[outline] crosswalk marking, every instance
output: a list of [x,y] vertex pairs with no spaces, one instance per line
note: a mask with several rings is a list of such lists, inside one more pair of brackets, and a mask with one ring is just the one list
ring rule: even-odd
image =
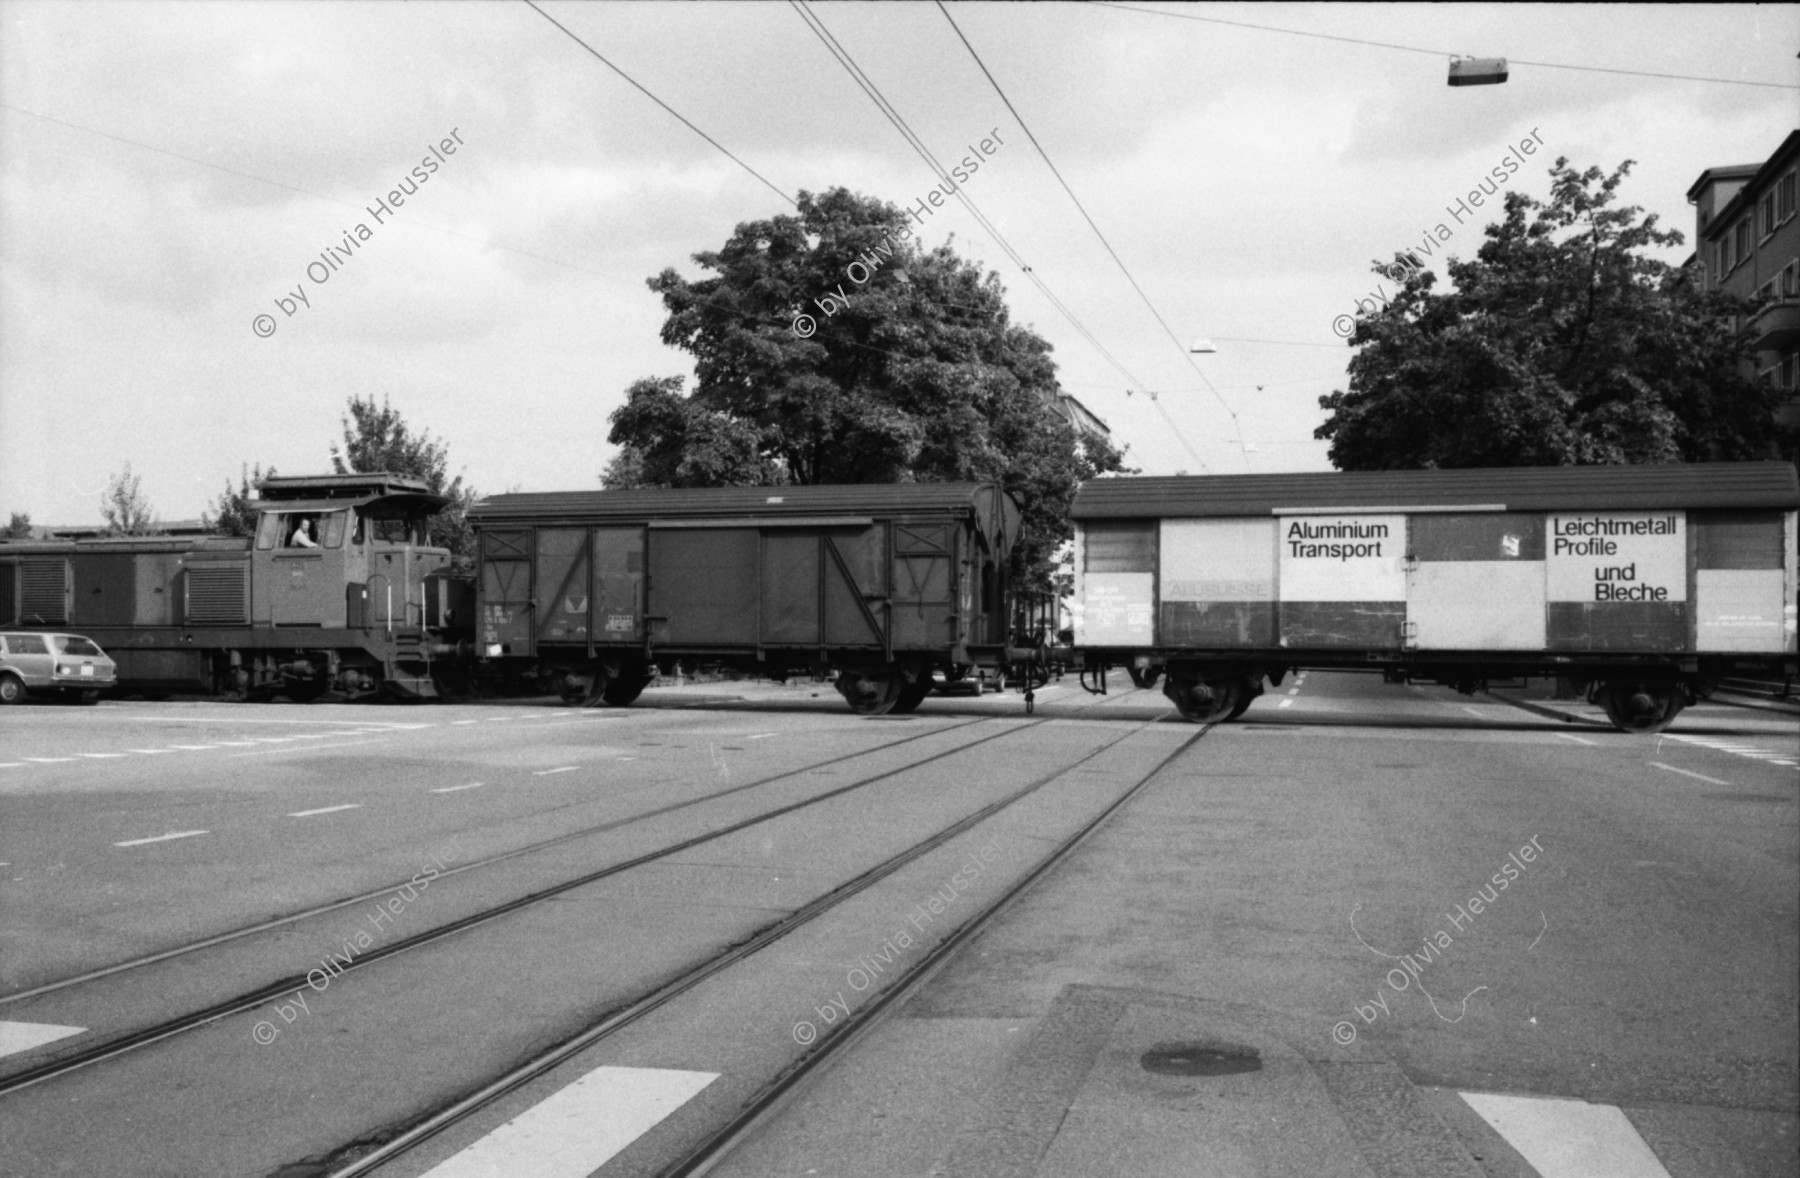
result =
[[19,1022],[0,1021],[0,1057],[31,1050],[57,1040],[86,1032],[85,1027]]
[[1666,1170],[1622,1111],[1616,1106],[1570,1100],[1462,1092],[1460,1096],[1544,1178],[1671,1178]]
[[718,1078],[716,1073],[603,1066],[539,1103],[426,1173],[425,1178],[586,1178]]

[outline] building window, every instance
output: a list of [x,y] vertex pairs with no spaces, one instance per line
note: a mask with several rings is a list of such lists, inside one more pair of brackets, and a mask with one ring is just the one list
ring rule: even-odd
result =
[[1779,370],[1778,387],[1791,391],[1800,388],[1800,355],[1790,354],[1782,359]]
[[1764,239],[1773,233],[1777,223],[1776,210],[1776,195],[1774,191],[1769,191],[1760,201],[1758,206],[1761,219],[1761,234]]
[[1792,171],[1778,181],[1778,220],[1784,222],[1796,214],[1796,182],[1800,172]]
[[1751,237],[1751,217],[1746,217],[1736,225],[1734,244],[1734,266],[1743,262],[1748,259],[1750,253]]
[[1781,273],[1781,294],[1784,298],[1793,297],[1800,293],[1800,260],[1788,263]]
[[1755,298],[1758,303],[1775,301],[1777,288],[1775,279],[1771,279],[1758,288],[1755,293]]

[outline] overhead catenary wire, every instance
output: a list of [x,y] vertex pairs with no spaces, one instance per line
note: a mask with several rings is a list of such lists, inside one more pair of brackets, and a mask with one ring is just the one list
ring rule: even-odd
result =
[[[1138,6],[1109,0],[1082,0],[1104,9],[1129,11],[1245,29],[1448,58],[1464,55],[1441,50],[1260,24]],[[1755,87],[1800,90],[1800,85],[1737,79],[1729,79],[1527,60],[1508,57],[1508,64],[1563,70]]]
[[1162,413],[1172,432],[1204,470],[1206,463],[1146,385],[1126,369],[1049,287],[963,190],[951,180],[946,170],[931,151],[849,53],[802,0],[788,1],[808,27],[939,179],[949,186],[979,224],[1049,301],[1102,356],[1132,384],[1144,390]]
[[[1242,429],[1236,412],[1218,391],[1177,336],[1118,254],[1049,156],[1025,120],[940,0],[935,0],[938,8],[976,64],[1019,125],[1102,245],[1144,303],[1177,350],[1230,417],[1242,460],[1248,470],[1248,459],[1243,447]],[[1160,400],[1152,399],[1161,409]]]

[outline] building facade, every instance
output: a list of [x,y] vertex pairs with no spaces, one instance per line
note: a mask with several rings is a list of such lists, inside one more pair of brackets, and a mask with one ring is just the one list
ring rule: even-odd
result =
[[1764,163],[1711,168],[1703,172],[1686,194],[1696,211],[1696,254],[1693,261],[1707,289],[1720,290],[1755,303],[1749,319],[1756,376],[1789,394],[1777,420],[1784,426],[1800,425],[1800,190],[1800,130],[1795,130]]

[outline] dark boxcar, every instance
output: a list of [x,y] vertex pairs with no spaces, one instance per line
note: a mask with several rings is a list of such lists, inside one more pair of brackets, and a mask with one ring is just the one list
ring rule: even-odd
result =
[[934,668],[951,673],[1001,665],[1007,652],[1007,559],[1018,530],[1019,508],[998,487],[980,484],[905,484],[508,494],[485,499],[468,512],[480,535],[477,651],[491,667],[548,681],[571,700],[628,705],[658,669],[669,670],[677,659],[714,661],[775,679],[836,669],[838,688],[859,712],[910,711],[929,693]]
[[347,698],[387,691],[414,697],[431,697],[454,649],[448,641],[459,622],[466,630],[473,605],[465,591],[460,620],[449,552],[424,544],[425,520],[447,503],[418,480],[383,473],[275,478],[260,483],[254,537],[138,538],[0,544],[0,626],[80,630],[100,643],[117,662],[121,691],[154,694],[180,691],[314,699],[330,692]]
[[1655,732],[1729,672],[1747,669],[1793,673],[1796,662],[1796,472],[1790,464],[1772,462],[1620,467],[1577,467],[1103,479],[1084,484],[1076,498],[1074,642],[1088,666],[1125,662],[1138,677],[1164,671],[1166,692],[1191,719],[1237,716],[1262,689],[1262,681],[1301,667],[1381,668],[1392,678],[1420,677],[1472,690],[1493,676],[1555,675],[1579,681],[1621,729]]

